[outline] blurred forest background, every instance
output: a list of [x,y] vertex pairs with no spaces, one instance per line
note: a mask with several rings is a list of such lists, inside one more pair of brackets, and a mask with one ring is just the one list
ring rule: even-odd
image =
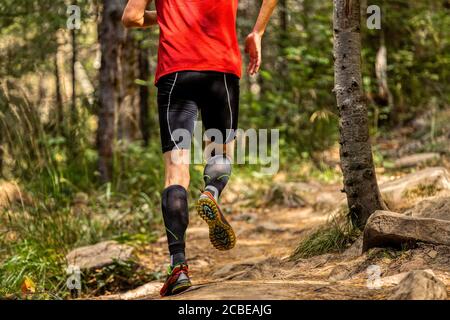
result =
[[[72,248],[106,239],[114,239],[121,242],[147,243],[155,240],[161,232],[160,224],[159,199],[163,176],[156,103],[156,89],[153,84],[157,56],[158,28],[126,31],[119,22],[126,0],[87,1],[41,0],[2,0],[0,4],[0,175],[5,184],[20,186],[22,200],[14,211],[2,203],[4,214],[0,212],[0,296],[17,295],[27,279],[45,297],[66,298],[64,256]],[[278,128],[280,132],[281,171],[291,180],[317,179],[325,183],[340,181],[340,174],[335,155],[338,147],[338,120],[334,93],[333,56],[332,1],[296,0],[280,0],[264,38],[262,70],[257,77],[243,76],[241,83],[240,128]],[[439,138],[448,135],[450,84],[450,2],[446,0],[379,0],[371,2],[362,1],[362,16],[366,16],[367,5],[378,4],[382,11],[381,30],[367,30],[363,17],[363,82],[368,105],[376,167],[389,168],[389,162],[378,149],[379,145],[408,137],[417,150],[448,153],[448,141]],[[261,0],[239,0],[238,33],[241,45],[255,22]],[[258,176],[254,166],[236,167],[235,178],[270,185],[273,177]],[[82,8],[80,29],[67,29],[68,7],[71,3]],[[201,188],[202,166],[193,166],[191,191]],[[143,282],[156,276],[151,273],[133,275]],[[394,156],[409,151],[392,147]]]

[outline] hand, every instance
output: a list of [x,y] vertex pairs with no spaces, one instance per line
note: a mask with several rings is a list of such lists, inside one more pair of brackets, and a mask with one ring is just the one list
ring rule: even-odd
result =
[[259,70],[261,63],[262,58],[261,55],[261,36],[256,32],[251,32],[247,37],[245,43],[245,51],[249,56],[249,64],[247,69],[247,73],[252,76],[256,74]]

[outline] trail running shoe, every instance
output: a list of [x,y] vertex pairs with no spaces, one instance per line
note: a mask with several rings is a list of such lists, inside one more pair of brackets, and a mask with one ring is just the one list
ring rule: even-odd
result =
[[162,297],[166,296],[173,295],[180,293],[192,286],[188,273],[188,264],[179,264],[175,266],[169,266],[168,270],[168,274],[165,282],[163,287],[161,288],[160,293]]
[[235,234],[232,228],[225,218],[213,196],[209,191],[203,191],[197,203],[197,209],[198,215],[209,225],[209,237],[212,244],[215,248],[222,251],[231,249],[235,246],[236,240]]

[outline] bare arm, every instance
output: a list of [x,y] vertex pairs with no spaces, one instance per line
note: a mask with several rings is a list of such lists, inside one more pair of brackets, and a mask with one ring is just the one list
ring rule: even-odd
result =
[[157,24],[157,18],[156,11],[152,11],[146,10],[147,6],[151,3],[152,0],[129,0],[125,9],[122,17],[122,21],[123,25],[127,28],[146,28],[151,26]]
[[266,29],[268,23],[277,3],[277,0],[263,0],[263,2],[256,22],[252,32],[248,36],[246,40],[245,46],[245,50],[249,55],[249,64],[247,70],[248,74],[252,75],[256,74],[259,70],[261,63],[261,43],[262,37]]
[[257,20],[253,29],[254,30],[252,31],[257,33],[262,37],[264,33],[270,18],[276,6],[277,2],[277,0],[263,0],[263,1]]

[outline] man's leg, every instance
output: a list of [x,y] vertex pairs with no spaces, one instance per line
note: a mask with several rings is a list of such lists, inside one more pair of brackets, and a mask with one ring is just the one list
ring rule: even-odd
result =
[[189,222],[189,218],[187,196],[187,191],[189,184],[189,164],[187,160],[189,159],[189,150],[182,149],[180,150],[175,150],[164,153],[165,173],[165,188],[162,193],[161,205],[164,222],[166,230],[171,262],[172,266],[186,262],[185,253],[185,233]]
[[215,200],[218,201],[220,195],[228,182],[231,172],[231,165],[234,154],[234,140],[238,122],[239,104],[239,79],[234,75],[219,73],[210,81],[211,87],[205,100],[201,105],[203,122],[207,131],[206,134],[209,140],[206,144],[204,155],[207,162],[204,171],[205,190],[212,194]]
[[191,286],[185,254],[185,236],[189,221],[187,190],[189,183],[189,160],[190,153],[188,149],[171,150],[164,153],[165,173],[165,188],[162,193],[161,198],[161,205],[163,218],[166,231],[171,263],[166,281],[160,292],[161,296],[176,294],[185,290]]
[[235,141],[234,140],[224,145],[218,145],[213,142],[207,142],[205,150],[205,154],[206,164],[204,170],[203,178],[205,183],[205,191],[209,191],[213,196],[216,201],[218,201],[220,195],[227,184],[231,175]]
[[231,164],[233,157],[235,130],[237,129],[239,105],[239,80],[235,75],[221,73],[211,75],[208,90],[205,90],[204,99],[199,104],[201,108],[203,122],[206,130],[205,134],[208,140],[213,142],[207,143],[205,151],[205,157],[207,161],[204,171],[205,190],[202,193],[197,203],[197,210],[200,217],[208,224],[210,241],[215,248],[219,250],[230,250],[235,246],[236,238],[234,231],[219,207],[218,200],[229,179],[231,172]]
[[189,73],[181,72],[163,76],[158,82],[158,111],[160,123],[161,142],[165,166],[165,188],[162,193],[161,202],[162,213],[166,231],[171,263],[165,283],[159,293],[163,296],[172,295],[187,289],[191,286],[185,254],[185,235],[189,220],[187,193],[189,182],[189,164],[191,137],[197,115],[197,105],[190,97],[191,87],[196,85],[189,78]]
[[213,155],[209,153],[212,143],[207,144],[206,153],[207,163],[204,170],[205,189],[202,193],[197,203],[197,211],[199,215],[209,226],[209,237],[212,244],[217,250],[230,250],[235,246],[236,238],[234,231],[223,214],[218,203],[219,197],[228,182],[231,172],[231,161],[233,154],[234,140],[225,145],[220,145],[214,149]]

